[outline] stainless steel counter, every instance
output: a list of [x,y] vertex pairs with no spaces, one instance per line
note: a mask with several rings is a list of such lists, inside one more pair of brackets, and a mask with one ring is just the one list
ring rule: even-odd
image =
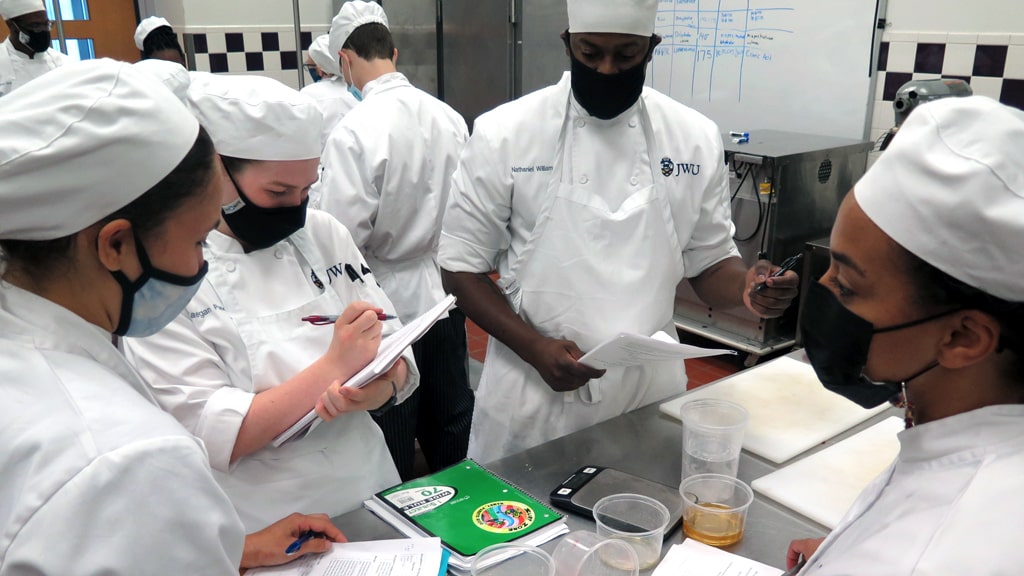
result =
[[[657,403],[506,458],[484,464],[491,470],[546,502],[549,492],[582,466],[593,465],[610,467],[672,486],[679,485],[681,473],[682,432],[679,421],[660,413]],[[784,567],[787,548],[792,539],[824,536],[828,531],[825,527],[763,497],[755,492],[755,500],[749,511],[744,539],[726,550],[777,567]],[[353,541],[398,538],[402,535],[365,510],[358,510],[333,519],[338,527]],[[892,414],[885,412],[782,465],[776,465],[744,451],[741,456],[738,476],[747,483],[851,435]],[[595,530],[595,522],[573,515],[566,515],[570,530]],[[666,540],[663,555],[670,546],[682,540],[681,530],[677,529]],[[551,552],[557,544],[558,539],[542,547]],[[803,361],[803,352],[794,352],[791,356]]]

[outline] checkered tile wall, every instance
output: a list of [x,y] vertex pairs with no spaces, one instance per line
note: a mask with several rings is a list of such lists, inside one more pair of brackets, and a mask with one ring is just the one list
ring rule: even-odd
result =
[[1024,34],[986,34],[885,32],[878,56],[878,75],[876,96],[872,124],[872,137],[877,138],[882,132],[891,128],[894,122],[892,102],[899,87],[913,79],[958,78],[969,82],[975,94],[991,97],[1009,105],[1024,109]]
[[[288,27],[276,28],[242,27],[220,28],[186,28],[183,37],[186,52],[190,51],[194,54],[196,70],[217,73],[251,73],[263,75],[276,79],[298,89],[297,70],[302,64],[302,55],[296,52],[294,30]],[[327,33],[327,26],[305,28],[301,34],[301,50],[306,51],[316,35]]]

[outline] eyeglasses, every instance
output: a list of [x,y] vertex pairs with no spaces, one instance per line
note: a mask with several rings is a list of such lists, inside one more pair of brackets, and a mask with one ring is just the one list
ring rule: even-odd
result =
[[54,24],[54,22],[50,20],[43,22],[37,22],[25,23],[19,22],[16,18],[14,21],[18,27],[18,28],[27,33],[51,31]]

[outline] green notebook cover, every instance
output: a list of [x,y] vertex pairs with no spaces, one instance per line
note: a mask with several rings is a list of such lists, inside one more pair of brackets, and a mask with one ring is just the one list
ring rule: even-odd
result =
[[513,541],[560,520],[563,516],[538,500],[484,468],[473,460],[467,459],[448,468],[377,493],[374,498],[387,505],[429,534],[441,538],[445,545],[462,556],[470,557],[490,545]]

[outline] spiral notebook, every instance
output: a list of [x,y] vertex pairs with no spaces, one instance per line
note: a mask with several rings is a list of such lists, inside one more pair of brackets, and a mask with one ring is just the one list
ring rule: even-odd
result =
[[490,545],[509,542],[517,542],[537,546],[569,531],[563,516],[547,505],[469,458],[441,471],[403,483],[376,494],[363,505],[380,518],[408,536],[440,537],[443,546],[453,553],[449,564],[458,569],[467,570],[476,554]]

